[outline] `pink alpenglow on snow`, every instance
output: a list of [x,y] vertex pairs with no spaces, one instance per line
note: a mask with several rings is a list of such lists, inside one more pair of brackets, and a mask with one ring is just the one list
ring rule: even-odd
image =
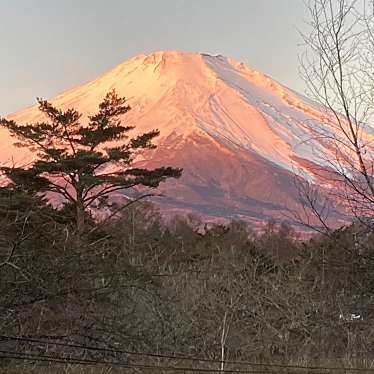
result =
[[[139,55],[123,63],[94,80],[65,92],[50,100],[59,108],[73,107],[85,115],[95,112],[98,104],[109,90],[115,89],[119,95],[126,97],[132,109],[125,116],[124,121],[136,126],[135,132],[143,132],[158,128],[161,133],[157,141],[159,148],[146,155],[147,159],[139,159],[139,163],[153,167],[166,164],[184,168],[182,179],[166,182],[159,190],[167,197],[157,200],[163,210],[175,212],[193,212],[210,219],[231,218],[243,219],[258,224],[270,218],[287,220],[291,211],[301,211],[295,174],[319,185],[322,190],[329,187],[326,181],[319,178],[313,167],[322,164],[320,154],[329,154],[330,150],[316,135],[315,131],[334,132],[333,126],[326,125],[329,121],[327,112],[316,104],[259,72],[252,69],[237,61],[219,55],[213,56],[205,54],[170,51],[160,51],[145,55]],[[2,129],[0,134],[2,141],[1,158],[3,162],[24,162],[34,156],[12,147],[14,140]],[[40,114],[36,106],[7,116],[21,123],[40,120]],[[337,223],[342,217],[336,207],[335,218]],[[373,135],[365,134],[371,140]]]

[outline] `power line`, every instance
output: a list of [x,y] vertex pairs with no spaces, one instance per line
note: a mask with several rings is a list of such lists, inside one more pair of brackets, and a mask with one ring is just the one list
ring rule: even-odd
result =
[[71,348],[85,349],[85,350],[106,352],[111,353],[117,353],[147,357],[157,358],[161,358],[173,360],[180,360],[201,362],[212,363],[219,363],[234,364],[246,366],[252,365],[253,366],[264,366],[263,364],[259,364],[255,363],[234,361],[218,360],[194,357],[178,355],[169,355],[141,352],[122,350],[110,348],[100,347],[96,347],[83,345],[42,340],[24,337],[20,337],[0,335],[0,339],[18,341],[24,342],[37,343],[47,345],[49,344],[59,346]]
[[66,358],[62,357],[57,357],[38,355],[29,354],[25,353],[25,354],[17,352],[7,351],[0,351],[0,358],[2,359],[23,360],[38,361],[45,362],[68,363],[80,364],[84,365],[84,360]]
[[[20,352],[0,350],[0,357],[4,359],[23,360],[46,362],[52,362],[79,365],[101,365],[125,368],[149,370],[175,371],[209,373],[228,373],[233,374],[237,373],[242,374],[270,374],[275,372],[266,370],[238,370],[197,368],[185,367],[166,366],[125,363],[117,361],[115,362],[86,359],[81,359],[57,356],[34,354]],[[325,372],[317,373],[318,374],[326,374]]]
[[[307,370],[322,370],[339,371],[341,370],[359,372],[361,371],[374,372],[374,368],[360,368],[338,367],[324,367],[314,366],[292,365],[269,363],[268,364],[262,363],[257,363],[246,361],[241,361],[219,360],[210,359],[186,356],[178,356],[141,352],[123,350],[108,348],[88,346],[76,344],[71,344],[51,341],[41,340],[23,337],[0,335],[0,339],[11,341],[16,341],[34,343],[49,345],[54,345],[69,348],[76,348],[90,351],[103,352],[122,354],[156,358],[161,358],[173,360],[182,360],[196,362],[201,362],[221,364],[221,363],[242,366],[266,367]],[[246,372],[248,371],[239,371],[237,370],[233,372]],[[192,369],[187,368],[183,368],[187,371]],[[230,372],[234,371],[227,371]]]
[[[74,348],[83,349],[91,351],[98,351],[112,353],[140,356],[145,357],[158,358],[162,358],[172,360],[180,360],[196,362],[214,363],[221,364],[221,363],[242,366],[253,366],[262,367],[266,366],[273,367],[280,367],[305,368],[297,366],[288,366],[276,364],[265,364],[242,361],[219,360],[178,355],[170,355],[142,352],[123,350],[101,347],[96,347],[83,345],[42,340],[24,337],[6,336],[0,334],[0,339],[43,344],[46,345],[53,345],[65,347],[70,348]],[[305,367],[306,370],[311,368]]]

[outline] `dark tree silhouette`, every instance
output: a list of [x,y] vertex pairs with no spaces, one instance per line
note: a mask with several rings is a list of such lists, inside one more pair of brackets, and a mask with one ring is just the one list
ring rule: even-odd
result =
[[155,137],[159,135],[159,130],[153,130],[129,139],[127,133],[135,127],[124,125],[120,118],[131,109],[126,103],[125,98],[119,97],[114,90],[107,94],[99,105],[99,109],[97,113],[88,117],[88,123],[84,124],[80,122],[82,115],[75,109],[60,110],[56,108],[49,102],[38,98],[39,110],[46,115],[47,120],[30,124],[21,125],[11,120],[0,118],[0,125],[8,129],[12,135],[20,141],[16,144],[21,147],[26,147],[37,152],[37,158],[30,167],[1,167],[2,172],[9,178],[11,185],[30,194],[44,194],[50,192],[56,193],[63,197],[65,203],[74,213],[78,234],[83,232],[85,224],[85,219],[92,204],[105,198],[113,192],[141,185],[155,188],[169,177],[177,178],[181,175],[182,169],[167,167],[163,167],[151,170],[143,168],[132,167],[135,157],[139,151],[156,148],[152,142]]

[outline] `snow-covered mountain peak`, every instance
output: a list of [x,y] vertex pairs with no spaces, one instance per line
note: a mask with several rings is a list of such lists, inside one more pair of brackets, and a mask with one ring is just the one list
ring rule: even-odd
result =
[[[138,131],[147,131],[156,127],[161,131],[161,140],[173,134],[186,137],[198,131],[234,147],[257,153],[262,157],[292,171],[295,156],[312,158],[312,149],[318,149],[319,144],[305,145],[305,139],[310,136],[303,123],[306,119],[318,119],[321,115],[316,109],[302,102],[301,98],[285,87],[263,74],[248,67],[239,61],[219,55],[172,51],[157,51],[152,53],[139,55],[123,63],[92,81],[63,93],[52,99],[53,104],[62,108],[73,107],[86,115],[95,111],[98,104],[109,90],[116,89],[118,94],[127,98],[133,110],[126,115],[128,121],[137,125]],[[36,106],[9,116],[20,122],[34,121],[41,118]]]
[[[185,171],[181,186],[179,204],[191,204],[198,196],[210,199],[210,195],[205,196],[205,187],[216,192],[233,209],[240,210],[254,199],[261,202],[257,205],[271,210],[280,208],[269,208],[269,201],[282,205],[289,191],[294,171],[300,171],[312,181],[317,178],[310,165],[320,164],[319,153],[328,155],[330,151],[316,134],[313,128],[322,128],[327,134],[335,131],[329,125],[327,111],[266,75],[247,66],[241,62],[219,55],[173,51],[157,51],[149,54],[142,54],[128,60],[97,78],[50,99],[55,106],[63,109],[74,108],[83,113],[83,120],[96,111],[99,103],[108,91],[115,89],[119,95],[126,97],[132,109],[125,116],[126,123],[134,124],[138,133],[157,128],[162,133],[158,139],[159,149],[154,160],[147,160],[151,164],[169,164],[183,167]],[[1,160],[17,160],[25,156],[11,146],[13,141],[5,131],[0,129],[3,145],[0,155]],[[31,122],[42,119],[36,106],[7,116],[21,123]],[[276,189],[281,189],[285,193],[276,195]],[[234,207],[229,201],[235,201]]]

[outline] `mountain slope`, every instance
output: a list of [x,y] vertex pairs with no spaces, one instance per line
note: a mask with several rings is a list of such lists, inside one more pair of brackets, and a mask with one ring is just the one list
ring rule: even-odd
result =
[[[63,93],[51,100],[58,108],[74,107],[85,115],[95,111],[99,102],[109,90],[114,89],[122,96],[127,96],[132,109],[124,118],[127,123],[136,125],[136,132],[142,132],[157,128],[162,132],[158,140],[159,148],[140,162],[148,166],[169,165],[184,167],[184,174],[181,180],[168,182],[160,189],[167,196],[161,203],[165,209],[196,212],[211,217],[233,217],[245,219],[257,223],[270,218],[284,219],[289,210],[300,211],[294,171],[323,187],[324,181],[318,179],[312,166],[321,162],[320,153],[328,155],[330,151],[324,143],[316,139],[313,127],[319,127],[327,115],[324,110],[303,97],[261,73],[253,70],[234,60],[219,56],[169,51],[162,51],[133,58],[94,80]],[[3,147],[0,156],[3,161],[21,162],[33,156],[13,150],[11,138],[2,130]],[[21,123],[41,120],[40,114],[35,106],[7,116]],[[324,131],[333,133],[333,129],[324,125]]]

